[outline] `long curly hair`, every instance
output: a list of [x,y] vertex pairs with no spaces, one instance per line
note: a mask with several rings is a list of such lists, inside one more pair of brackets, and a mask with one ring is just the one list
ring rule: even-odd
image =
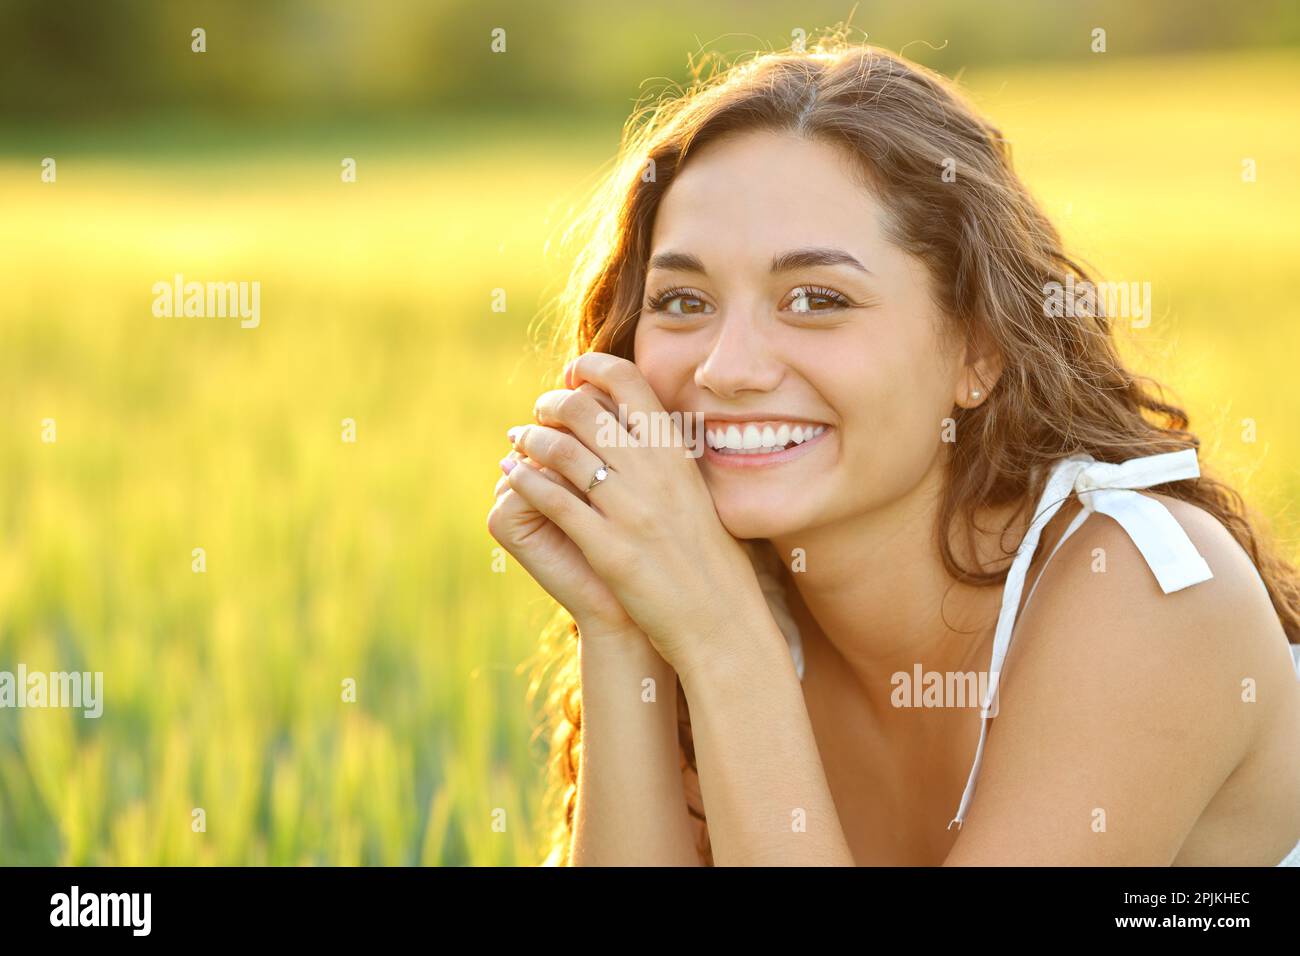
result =
[[[1014,171],[1008,142],[947,79],[899,56],[833,34],[809,50],[766,53],[696,75],[689,89],[638,109],[624,128],[619,156],[575,228],[583,242],[567,285],[555,302],[556,342],[564,359],[591,349],[629,357],[643,296],[651,230],[659,202],[692,152],[729,134],[762,129],[837,144],[857,160],[865,183],[886,209],[890,239],[927,264],[935,298],[950,321],[951,333],[995,346],[1004,369],[985,403],[952,411],[961,440],[950,444],[935,538],[951,576],[975,585],[1000,585],[1007,571],[962,566],[953,551],[950,528],[975,533],[974,517],[986,508],[1017,505],[1016,526],[1041,495],[1047,469],[1057,459],[1080,451],[1110,463],[1200,445],[1183,410],[1167,401],[1161,386],[1126,369],[1114,342],[1105,302],[1079,291],[1098,288],[1088,271],[1065,252],[1058,233]],[[576,627],[562,608],[542,636],[529,696],[544,695],[543,719],[552,744],[545,812],[554,823],[544,863],[568,863],[583,735]],[[1205,475],[1160,488],[1164,494],[1192,503],[1218,518],[1255,562],[1290,643],[1300,643],[1300,575],[1261,534],[1237,491]],[[679,742],[690,811],[697,821],[702,862],[711,863],[686,701],[678,688]],[[1064,308],[1044,308],[1047,289],[1064,289]]]

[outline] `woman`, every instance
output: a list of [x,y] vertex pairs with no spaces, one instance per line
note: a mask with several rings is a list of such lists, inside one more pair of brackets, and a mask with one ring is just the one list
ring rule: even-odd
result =
[[[1295,571],[1256,534],[1236,493],[1200,473],[1187,418],[1122,366],[1102,304],[1015,173],[1002,137],[934,73],[870,47],[760,56],[655,109],[629,136],[571,291],[572,353],[564,386],[537,399],[534,423],[513,428],[488,528],[565,610],[553,639],[556,785],[564,810],[551,861],[582,864],[1110,864],[1267,865],[1300,862],[1300,662],[1300,585]],[[701,417],[707,448],[684,447]],[[676,413],[671,432],[647,425]]]

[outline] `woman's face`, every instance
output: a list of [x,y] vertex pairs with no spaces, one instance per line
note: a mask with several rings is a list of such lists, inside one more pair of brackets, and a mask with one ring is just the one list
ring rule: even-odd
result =
[[883,208],[854,175],[848,157],[832,146],[783,134],[756,132],[723,138],[692,155],[663,198],[654,224],[643,308],[635,334],[635,361],[667,410],[703,414],[710,444],[699,461],[724,526],[740,539],[784,536],[889,506],[917,488],[939,459],[944,420],[967,395],[963,352],[941,339],[943,318],[931,300],[924,265],[886,240]]

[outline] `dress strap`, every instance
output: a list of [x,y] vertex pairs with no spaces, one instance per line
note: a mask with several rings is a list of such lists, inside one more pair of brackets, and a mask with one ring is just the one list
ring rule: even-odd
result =
[[974,762],[956,815],[949,825],[961,827],[974,794],[990,721],[995,715],[1000,672],[1010,644],[1028,570],[1043,530],[1073,492],[1083,506],[1049,555],[1049,562],[1061,545],[1093,511],[1109,515],[1121,525],[1145,559],[1164,593],[1171,593],[1212,578],[1211,570],[1177,521],[1161,502],[1137,493],[1137,489],[1200,476],[1195,449],[1188,449],[1129,460],[1120,464],[1100,462],[1083,452],[1058,461],[1053,467],[1029,527],[1008,570],[993,646],[986,693],[982,702],[981,731]]
[[801,635],[790,608],[783,581],[781,561],[772,547],[766,542],[743,540],[741,544],[749,558],[771,614],[786,640],[798,678],[802,681],[804,674],[804,661]]

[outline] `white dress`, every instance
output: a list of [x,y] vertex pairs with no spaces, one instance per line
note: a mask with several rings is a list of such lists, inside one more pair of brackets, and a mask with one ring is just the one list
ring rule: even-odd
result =
[[[1099,462],[1083,453],[1058,461],[1050,473],[1033,520],[1013,559],[1004,588],[983,705],[981,732],[970,774],[952,825],[961,826],[974,796],[990,719],[994,716],[998,680],[1011,640],[1028,569],[1043,530],[1071,494],[1076,494],[1082,507],[1047,558],[1048,562],[1093,511],[1110,516],[1122,526],[1146,561],[1164,593],[1171,593],[1212,578],[1212,572],[1181,526],[1162,503],[1135,490],[1200,476],[1195,449],[1184,450],[1134,459],[1118,464]],[[760,583],[774,615],[789,644],[798,676],[803,678],[803,656],[800,635],[787,605],[779,573],[772,562],[779,560],[770,548],[749,548]],[[1300,866],[1300,841],[1277,866]],[[1300,680],[1300,645],[1289,646]]]

